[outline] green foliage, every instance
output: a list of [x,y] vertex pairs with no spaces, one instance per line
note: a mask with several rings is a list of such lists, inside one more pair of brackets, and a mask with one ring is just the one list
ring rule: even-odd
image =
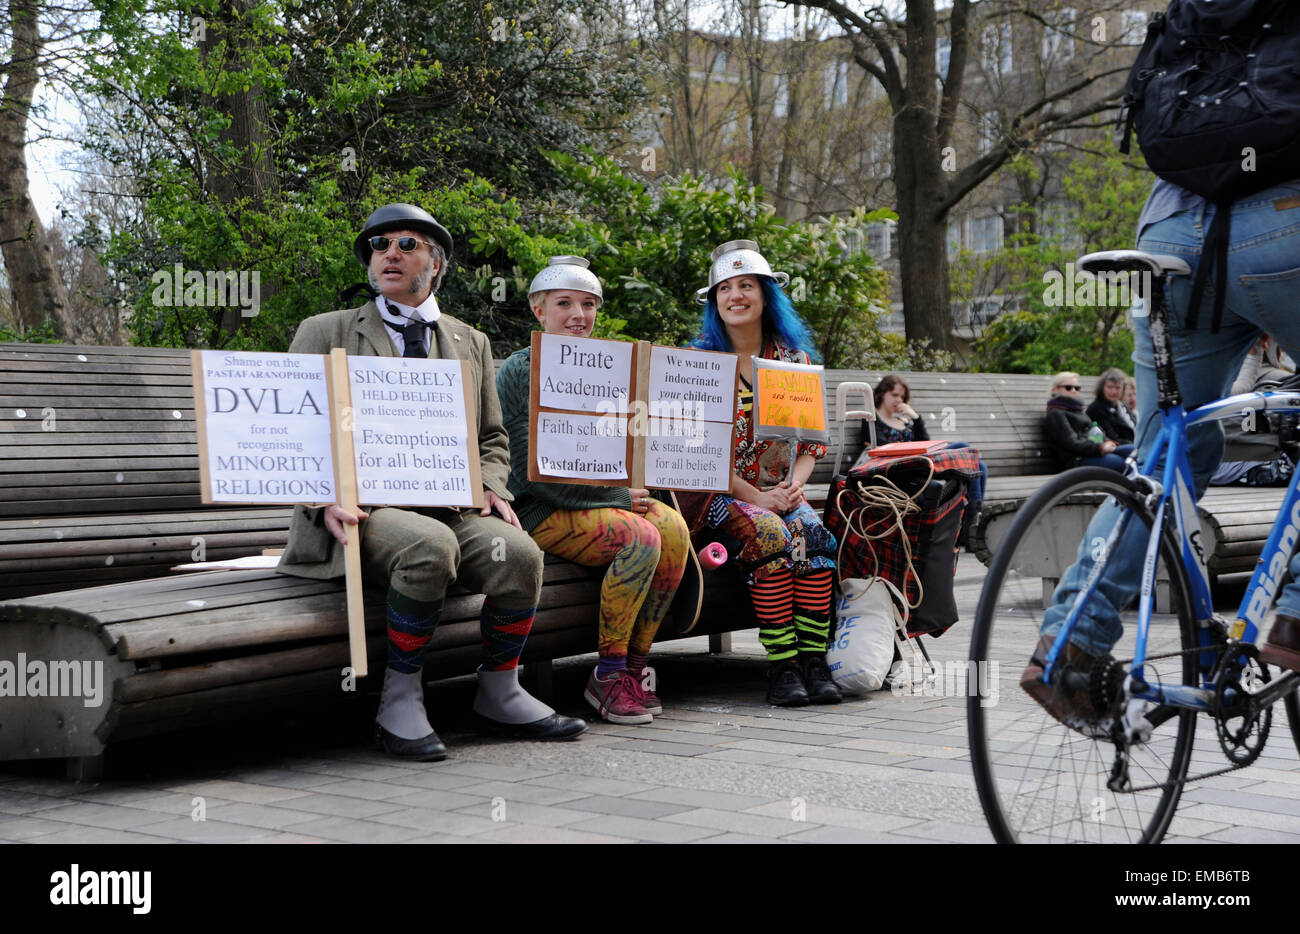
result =
[[[608,140],[642,92],[635,61],[617,38],[616,28],[593,34],[593,19],[613,9],[572,0],[550,0],[540,6],[509,0],[453,0],[433,6],[396,0],[333,0],[313,5],[286,0],[163,0],[99,0],[103,54],[88,70],[92,88],[106,104],[88,144],[134,179],[144,208],[138,222],[112,231],[105,259],[135,312],[129,326],[136,341],[155,344],[283,350],[301,318],[338,306],[337,291],[365,279],[349,247],[366,214],[381,204],[399,200],[420,204],[444,220],[457,238],[457,260],[466,261],[466,232],[517,222],[522,210],[499,190],[526,190],[531,198],[557,196],[555,170],[538,149]],[[222,328],[224,308],[157,305],[154,276],[168,274],[178,262],[186,271],[259,273],[263,301],[256,317],[242,319],[234,334]],[[493,333],[494,309],[453,273],[446,284],[451,306]],[[235,145],[237,117],[258,123],[267,142]],[[202,18],[206,41],[196,42],[194,17]],[[251,90],[251,101],[231,97]]]
[[[888,304],[888,276],[862,248],[867,225],[893,215],[886,211],[861,212],[823,224],[789,223],[775,216],[764,202],[762,188],[748,185],[737,171],[722,188],[687,175],[653,191],[627,175],[612,161],[585,149],[583,159],[552,151],[549,156],[569,193],[571,206],[566,210],[552,204],[535,216],[530,227],[478,227],[470,241],[474,250],[512,273],[512,291],[507,303],[518,319],[530,324],[524,291],[531,276],[554,253],[574,253],[589,258],[606,291],[602,319],[608,321],[606,333],[670,344],[682,344],[697,336],[701,310],[693,295],[707,280],[710,252],[722,241],[744,238],[757,241],[774,268],[791,274],[790,298],[812,328],[824,363],[833,367],[877,365],[866,361],[907,357],[904,347],[880,334],[876,317]],[[522,335],[513,340],[522,347]]]
[[[1062,369],[1092,374],[1113,366],[1132,372],[1133,333],[1127,322],[1128,303],[1108,301],[1117,297],[1111,290],[1085,288],[1071,267],[1081,254],[1131,246],[1137,222],[1152,181],[1150,173],[1129,157],[1120,156],[1108,134],[1096,151],[1073,160],[1062,182],[1070,207],[1058,231],[1036,230],[1031,206],[1020,206],[1018,231],[1008,238],[1008,247],[992,259],[1007,275],[1006,293],[1020,295],[1023,310],[998,316],[975,344],[975,369],[992,372],[1056,373]],[[969,264],[953,278],[960,286],[964,276],[977,278],[982,271]]]

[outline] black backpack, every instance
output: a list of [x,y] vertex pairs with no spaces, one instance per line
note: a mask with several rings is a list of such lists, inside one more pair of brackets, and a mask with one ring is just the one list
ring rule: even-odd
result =
[[[1300,3],[1293,0],[1173,0],[1165,14],[1155,14],[1128,80],[1121,119],[1124,127],[1120,151],[1128,154],[1134,129],[1147,164],[1156,175],[1210,200],[1218,206],[1203,248],[1214,260],[1199,262],[1187,326],[1195,328],[1197,309],[1212,266],[1218,267],[1220,283],[1226,271],[1231,202],[1300,175]],[[1224,300],[1223,289],[1215,290],[1213,328],[1218,331]]]

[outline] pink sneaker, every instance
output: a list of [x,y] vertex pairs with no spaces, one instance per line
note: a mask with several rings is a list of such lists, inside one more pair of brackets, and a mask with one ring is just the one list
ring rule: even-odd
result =
[[661,715],[663,711],[662,704],[655,691],[657,684],[657,678],[654,668],[647,666],[643,670],[639,680],[639,687],[642,693],[642,705],[647,712],[655,716]]
[[619,724],[640,724],[652,722],[653,717],[642,704],[642,694],[640,685],[627,669],[619,669],[604,679],[597,677],[597,670],[593,670],[586,687],[584,698],[604,720]]

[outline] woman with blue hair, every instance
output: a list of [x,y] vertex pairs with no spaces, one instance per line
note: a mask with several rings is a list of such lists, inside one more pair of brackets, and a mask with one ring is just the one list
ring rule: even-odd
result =
[[782,290],[789,277],[784,273],[774,273],[752,240],[727,241],[713,251],[708,285],[696,294],[705,307],[699,336],[692,347],[738,354],[737,408],[733,432],[733,474],[729,493],[677,493],[682,514],[696,539],[720,541],[746,577],[759,625],[759,637],[770,663],[767,699],[770,704],[785,706],[839,702],[842,694],[831,678],[825,659],[829,634],[836,541],[804,498],[801,490],[817,460],[826,454],[825,445],[755,440],[752,421],[754,357],[807,364],[812,362],[812,335]]

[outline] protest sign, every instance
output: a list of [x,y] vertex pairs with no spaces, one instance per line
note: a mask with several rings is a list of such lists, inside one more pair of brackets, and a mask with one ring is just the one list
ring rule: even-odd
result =
[[823,385],[823,370],[821,366],[799,364],[754,357],[754,438],[796,438],[800,440],[827,441],[828,436]]
[[201,499],[203,503],[320,504],[336,502],[337,488],[331,446],[330,394],[324,357],[318,355],[194,350],[191,355],[200,462]]
[[535,482],[565,482],[668,489],[725,491],[730,488],[731,462],[730,434],[735,416],[735,355],[625,342],[537,333],[533,334],[530,396],[529,479]]
[[469,374],[469,361],[439,359],[353,356],[347,358],[352,420],[351,428],[360,503],[364,504],[410,506],[482,506],[483,499],[478,448],[472,399],[465,390]]

